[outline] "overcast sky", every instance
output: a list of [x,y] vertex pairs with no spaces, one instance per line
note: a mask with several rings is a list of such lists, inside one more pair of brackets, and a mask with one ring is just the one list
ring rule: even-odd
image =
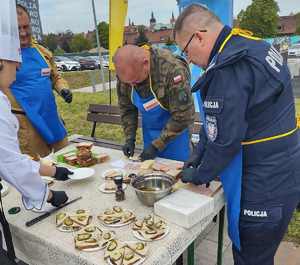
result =
[[[92,4],[92,0],[39,0],[40,6],[40,11],[44,33],[53,32],[60,32],[69,29],[75,32],[85,32],[93,29]],[[128,0],[129,4],[128,9],[128,15],[126,24],[128,24],[128,18],[134,21],[135,24],[143,24],[148,25],[151,13],[152,10],[156,18],[157,22],[168,23],[173,11],[176,17],[178,14],[178,9],[176,0]],[[299,0],[278,0],[280,11],[280,15],[287,15],[293,12],[300,12],[300,7]],[[96,4],[98,22],[103,20],[108,21],[108,0],[95,0]],[[245,9],[253,0],[234,0],[234,15],[237,15],[241,9]]]

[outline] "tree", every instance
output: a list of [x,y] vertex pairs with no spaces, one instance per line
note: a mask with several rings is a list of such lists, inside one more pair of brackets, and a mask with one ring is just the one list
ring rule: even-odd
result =
[[66,30],[65,32],[61,33],[58,34],[58,44],[64,51],[68,53],[71,52],[70,44],[72,40],[74,35],[72,31],[70,30]]
[[141,46],[146,44],[149,43],[149,39],[147,37],[145,33],[145,26],[138,26],[138,32],[139,34],[135,41],[135,45]]
[[[99,34],[99,38],[101,46],[107,49],[108,49],[109,45],[109,24],[103,21],[99,23],[97,27],[98,29]],[[96,39],[96,35],[94,32],[93,41],[92,45],[95,47],[97,46]]]
[[74,52],[80,52],[82,51],[91,49],[92,46],[90,41],[89,40],[85,38],[83,34],[75,34],[70,44],[71,51]]
[[57,49],[58,44],[58,40],[56,35],[54,33],[50,33],[50,34],[44,36],[43,40],[43,44],[49,49],[53,52]]
[[64,50],[58,47],[54,52],[55,57],[56,56],[62,55],[66,52]]
[[300,12],[299,12],[295,15],[296,19],[296,34],[300,35]]
[[253,0],[252,4],[247,7],[245,11],[243,10],[239,13],[238,17],[240,28],[249,30],[253,32],[255,36],[263,38],[274,37],[277,35],[278,31],[279,14],[278,16],[279,8],[277,2],[274,0]]
[[242,9],[237,16],[237,18],[235,22],[237,24],[234,26],[240,27],[240,24],[243,17],[245,13],[244,9],[243,11]]

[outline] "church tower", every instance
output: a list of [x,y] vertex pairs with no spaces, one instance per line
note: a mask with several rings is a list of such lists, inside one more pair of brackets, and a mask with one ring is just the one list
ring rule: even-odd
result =
[[150,25],[150,29],[153,30],[156,24],[156,19],[155,19],[153,11],[151,13]]
[[173,29],[174,27],[176,20],[173,12],[172,11],[172,16],[170,20],[170,23],[172,26]]

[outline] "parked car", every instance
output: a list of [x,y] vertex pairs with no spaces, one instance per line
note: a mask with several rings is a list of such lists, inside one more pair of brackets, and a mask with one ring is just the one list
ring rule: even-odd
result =
[[104,67],[109,67],[109,55],[104,55],[102,56],[103,60],[103,63]]
[[295,44],[290,47],[288,51],[288,55],[291,56],[293,56],[300,57],[300,42],[299,44]]
[[80,70],[80,64],[78,62],[66,57],[62,56],[56,56],[55,55],[54,60],[56,64],[58,69],[62,71],[75,71]]
[[81,70],[93,70],[97,69],[98,65],[96,61],[93,59],[88,57],[84,57],[76,56],[72,58],[77,61],[80,64]]
[[[102,63],[104,68],[108,68],[109,67],[109,63],[108,59],[103,56],[102,57]],[[90,56],[88,57],[96,61],[96,63],[99,69],[101,68],[100,63],[99,57],[97,56]]]

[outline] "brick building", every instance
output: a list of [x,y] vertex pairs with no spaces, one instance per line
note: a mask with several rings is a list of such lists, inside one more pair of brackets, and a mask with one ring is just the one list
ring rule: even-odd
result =
[[294,15],[292,14],[288,16],[282,16],[279,18],[278,35],[282,35],[287,36],[296,34],[297,25],[297,21],[296,16],[298,15]]
[[[157,23],[157,22],[152,11],[151,16],[151,17],[149,21],[149,27],[144,27],[145,34],[151,44],[156,44],[165,43],[171,40],[171,41],[174,40],[173,35],[173,28],[176,20],[173,13],[170,19],[170,23],[169,24]],[[129,23],[126,27],[125,25],[124,36],[124,42],[127,44],[134,44],[136,40],[139,35],[138,28],[140,26],[136,26],[130,19]]]

